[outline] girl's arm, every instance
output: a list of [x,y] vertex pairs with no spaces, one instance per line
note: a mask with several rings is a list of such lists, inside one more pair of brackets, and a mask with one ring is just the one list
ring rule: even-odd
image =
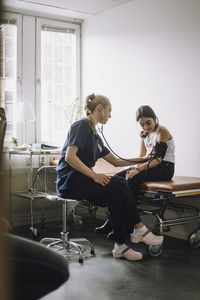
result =
[[68,147],[66,152],[65,159],[65,160],[70,166],[78,171],[83,174],[91,178],[97,183],[102,184],[100,185],[104,186],[110,182],[111,177],[103,174],[99,174],[94,172],[93,170],[88,167],[78,158],[77,154],[78,148],[76,145],[73,145]]
[[[161,163],[163,159],[161,155],[158,156],[150,161],[150,163],[148,162],[146,162],[137,166],[137,167],[131,170],[128,170],[126,175],[126,179],[130,179],[131,178],[140,172],[145,170],[148,164],[148,168],[152,168],[156,166]],[[172,137],[168,130],[166,128],[162,127],[159,132],[158,135],[157,142],[162,142],[166,144],[167,144],[168,140],[170,140]]]

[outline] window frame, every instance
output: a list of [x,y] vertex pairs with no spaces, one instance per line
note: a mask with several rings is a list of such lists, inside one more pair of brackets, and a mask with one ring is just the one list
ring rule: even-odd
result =
[[[16,63],[16,99],[13,105],[14,105],[14,109],[16,112],[16,108],[21,100],[22,96],[22,17],[20,14],[9,12],[4,12],[2,15],[2,19],[5,20],[13,19],[16,20],[17,32],[17,39],[16,43],[17,45],[16,50],[17,48]],[[12,136],[16,137],[17,136],[21,136],[22,134],[17,122],[16,115],[15,113],[15,116],[13,120],[14,127],[13,129]],[[5,147],[9,146],[10,140],[9,141],[10,135],[6,132],[5,136],[4,145]],[[0,105],[5,108],[6,101],[4,97],[4,100]]]
[[41,100],[41,37],[42,25],[45,25],[55,27],[59,27],[63,28],[65,27],[75,29],[76,33],[77,42],[76,55],[76,59],[77,63],[76,68],[76,97],[80,98],[80,24],[71,23],[66,21],[60,21],[43,18],[36,18],[36,82],[36,87],[35,85],[36,91],[36,142],[38,143],[47,142],[48,144],[48,141],[42,141],[41,138],[41,104],[40,106]]

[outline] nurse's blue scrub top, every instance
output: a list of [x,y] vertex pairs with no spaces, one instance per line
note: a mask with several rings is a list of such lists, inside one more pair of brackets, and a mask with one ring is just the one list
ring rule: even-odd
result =
[[[89,124],[88,119],[83,118],[73,123],[68,133],[67,138],[64,144],[58,166],[57,167],[57,181],[56,186],[58,195],[62,197],[66,196],[77,197],[78,199],[77,190],[78,192],[78,187],[81,183],[81,177],[79,172],[73,168],[65,161],[65,157],[66,151],[68,146],[76,145],[78,147],[77,156],[84,164],[90,168],[94,167],[95,163],[98,159],[107,155],[110,151],[103,144],[102,140],[99,135],[94,133]],[[74,187],[76,182],[76,191],[74,191]]]

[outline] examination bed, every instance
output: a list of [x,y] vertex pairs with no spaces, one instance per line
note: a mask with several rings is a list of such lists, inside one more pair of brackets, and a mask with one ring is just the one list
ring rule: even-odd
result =
[[[152,215],[156,217],[156,222],[153,231],[158,234],[163,234],[168,231],[169,231],[171,226],[193,223],[196,223],[196,230],[189,235],[188,240],[190,247],[196,248],[200,246],[200,211],[197,206],[190,205],[190,200],[198,197],[200,201],[200,177],[174,176],[172,180],[168,181],[145,182],[139,187],[138,207],[141,214],[148,214]],[[166,219],[165,214],[166,209],[173,210],[180,212],[187,212],[187,216],[178,217],[176,218]],[[160,245],[158,246],[149,246],[149,254],[152,256],[159,256],[162,252],[162,247],[164,247]],[[180,203],[177,198],[186,199],[187,204]],[[147,207],[146,209],[145,204]]]
[[[172,180],[168,181],[160,181],[144,182],[139,188],[138,193],[139,195],[137,204],[141,215],[149,214],[155,217],[156,221],[153,229],[154,233],[163,235],[170,230],[172,226],[188,224],[194,223],[196,228],[195,231],[190,234],[188,238],[189,245],[194,248],[198,248],[200,245],[200,177],[174,176]],[[122,170],[120,167],[114,167],[103,159],[99,159],[96,164],[94,170],[98,173],[103,173],[109,175],[113,175]],[[158,246],[149,246],[148,251],[151,256],[159,256],[163,250],[163,244]],[[176,218],[167,218],[166,210],[171,210],[180,212]],[[190,203],[195,198],[199,199],[199,208]],[[188,216],[182,216],[186,214]]]

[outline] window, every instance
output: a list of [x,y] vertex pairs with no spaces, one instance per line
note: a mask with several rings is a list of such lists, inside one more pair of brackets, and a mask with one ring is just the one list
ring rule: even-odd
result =
[[[16,127],[16,104],[18,97],[18,84],[20,84],[20,75],[18,75],[20,72],[19,62],[20,54],[20,49],[18,41],[19,39],[19,33],[20,19],[18,15],[12,14],[6,14],[1,22],[0,27],[0,43],[1,47],[0,54],[0,91],[0,105],[4,107],[5,109],[7,121],[7,128],[5,140],[8,143],[11,139],[12,136],[15,136],[17,128]],[[16,82],[18,77],[18,83]]]
[[38,117],[37,122],[37,141],[42,142],[59,145],[62,145],[66,137],[66,133],[70,125],[71,114],[70,107],[75,99],[80,98],[80,75],[79,50],[80,26],[78,25],[41,19],[37,19],[37,113]]

